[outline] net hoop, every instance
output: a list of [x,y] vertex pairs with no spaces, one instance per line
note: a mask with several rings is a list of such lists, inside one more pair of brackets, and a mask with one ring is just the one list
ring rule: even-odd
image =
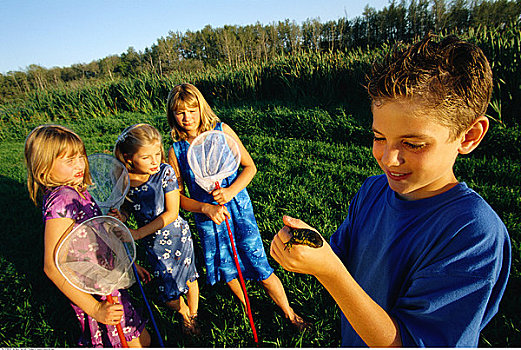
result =
[[236,140],[230,135],[218,130],[211,130],[200,134],[193,140],[187,152],[187,159],[189,166],[193,173],[197,184],[202,188],[208,192],[214,191],[216,181],[221,185],[222,180],[235,173],[239,167],[241,158],[240,149]]
[[[114,290],[129,288],[136,280],[131,272],[132,266],[136,258],[136,250],[135,243],[127,227],[119,220],[110,216],[96,216],[81,223],[72,229],[70,233],[63,237],[57,246],[55,254],[55,263],[62,276],[74,287],[84,292],[103,296],[111,294]],[[91,273],[88,277],[84,272]]]
[[100,208],[103,215],[107,214],[111,208],[119,209],[123,203],[126,195],[130,188],[130,179],[125,165],[112,155],[103,153],[96,153],[88,156],[90,173],[93,181],[93,185],[89,186],[88,190]]

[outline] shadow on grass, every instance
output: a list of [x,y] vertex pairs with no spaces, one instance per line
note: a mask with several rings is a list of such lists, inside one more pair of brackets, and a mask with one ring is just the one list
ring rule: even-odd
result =
[[79,335],[79,327],[71,327],[71,324],[77,324],[76,318],[67,299],[43,273],[43,226],[40,208],[36,207],[29,198],[27,190],[23,184],[4,176],[0,176],[0,195],[2,199],[0,203],[0,225],[2,232],[2,244],[0,250],[1,288],[3,292],[0,296],[0,313],[3,323],[0,334],[0,342],[3,346],[32,347],[51,346],[55,347],[76,346],[76,340]]

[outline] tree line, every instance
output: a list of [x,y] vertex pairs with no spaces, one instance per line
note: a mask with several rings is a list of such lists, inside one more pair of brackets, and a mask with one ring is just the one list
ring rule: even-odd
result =
[[74,64],[69,67],[54,67],[49,69],[32,64],[23,71],[12,71],[0,75],[0,104],[24,96],[27,92],[67,86],[73,88],[77,86],[147,73],[163,76],[178,72],[198,71],[222,65],[235,67],[252,62],[265,62],[279,56],[290,55],[303,52],[346,51],[357,48],[370,48],[379,46],[386,42],[409,41],[430,31],[441,33],[449,30],[462,33],[472,27],[486,26],[500,29],[509,23],[521,21],[521,0],[454,0],[450,1],[442,0],[390,0],[389,5],[380,10],[366,6],[362,15],[350,20],[345,17],[321,23],[318,19],[308,19],[299,25],[289,19],[265,25],[258,23],[244,26],[228,25],[215,29],[208,25],[198,31],[169,32],[167,36],[159,38],[151,47],[138,52],[132,46],[120,55],[113,55],[87,63]]

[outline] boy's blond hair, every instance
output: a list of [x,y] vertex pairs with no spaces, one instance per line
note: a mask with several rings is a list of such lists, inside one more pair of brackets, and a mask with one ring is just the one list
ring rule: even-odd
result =
[[58,125],[40,125],[31,131],[27,137],[25,143],[25,160],[27,171],[27,185],[30,197],[35,204],[37,204],[37,196],[46,188],[50,188],[69,184],[57,183],[51,178],[51,172],[54,162],[58,157],[81,154],[85,157],[85,166],[83,182],[78,190],[83,191],[92,184],[86,152],[84,144],[79,136],[71,130],[65,127]]
[[408,100],[418,107],[416,113],[434,118],[442,125],[449,127],[451,138],[455,138],[470,127],[479,116],[485,115],[492,93],[492,71],[484,54],[480,48],[473,44],[461,40],[455,36],[449,36],[439,41],[434,40],[438,37],[432,34],[427,34],[423,39],[409,46],[398,45],[393,51],[388,54],[382,62],[374,64],[367,86],[368,92],[375,105],[381,104],[394,100]]
[[132,171],[132,166],[128,159],[137,152],[140,147],[149,145],[155,142],[159,143],[161,151],[161,161],[163,164],[166,160],[162,143],[162,138],[160,132],[154,127],[148,124],[140,123],[127,127],[118,137],[114,149],[114,154],[116,158],[126,166],[127,170]]
[[186,83],[175,86],[169,93],[167,103],[167,117],[168,123],[171,129],[171,136],[174,141],[186,140],[188,136],[186,132],[177,122],[175,116],[176,111],[188,108],[199,108],[201,122],[198,129],[198,134],[207,131],[212,130],[220,120],[213,111],[199,90],[194,85],[187,83]]

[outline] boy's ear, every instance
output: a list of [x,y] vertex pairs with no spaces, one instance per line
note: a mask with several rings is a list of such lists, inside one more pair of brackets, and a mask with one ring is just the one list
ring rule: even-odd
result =
[[461,136],[461,144],[458,150],[460,154],[467,154],[473,151],[479,144],[487,132],[489,127],[489,119],[484,116],[479,116],[473,123]]

